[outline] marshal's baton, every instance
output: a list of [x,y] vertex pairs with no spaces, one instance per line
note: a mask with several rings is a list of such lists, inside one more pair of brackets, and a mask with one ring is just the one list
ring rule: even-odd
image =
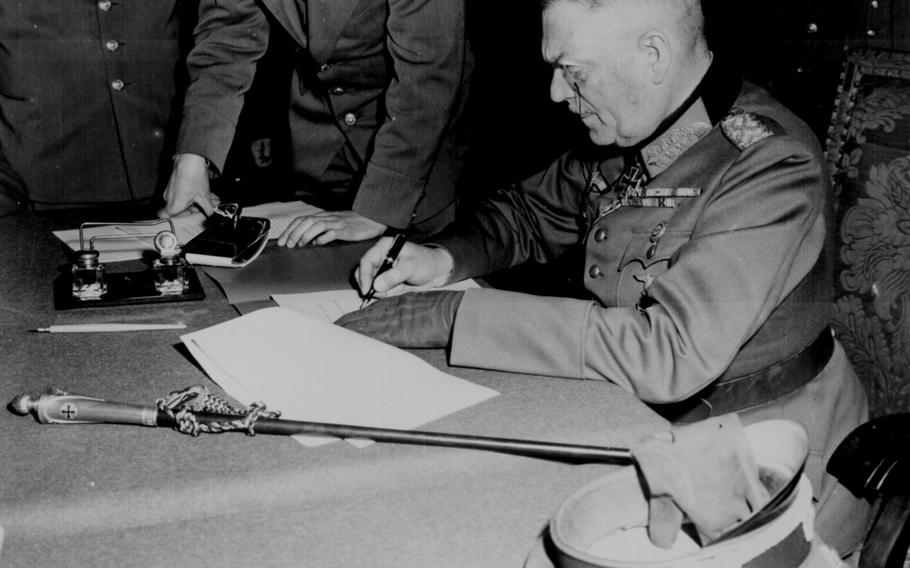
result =
[[432,432],[428,431],[407,430],[279,419],[278,413],[265,411],[263,406],[252,405],[250,411],[234,413],[180,408],[159,402],[157,407],[114,402],[53,389],[43,393],[25,393],[17,396],[8,404],[9,408],[20,415],[33,414],[38,422],[45,424],[78,424],[99,423],[140,425],[150,427],[170,427],[195,436],[200,432],[244,431],[249,435],[315,435],[417,445],[478,449],[570,462],[631,463],[631,454],[627,448],[606,447]]

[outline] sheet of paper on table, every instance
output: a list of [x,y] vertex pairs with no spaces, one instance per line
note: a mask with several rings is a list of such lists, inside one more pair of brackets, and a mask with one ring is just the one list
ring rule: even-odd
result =
[[[413,354],[285,307],[273,307],[262,309],[220,324],[182,336],[183,343],[209,376],[229,395],[245,405],[261,401],[273,410],[280,410],[284,419],[400,429],[412,429],[495,396],[499,392],[444,373]],[[303,445],[314,446],[335,440],[325,436],[295,436]],[[358,446],[368,442],[350,440]]]
[[[360,309],[362,303],[362,299],[358,292],[352,288],[349,289],[288,294],[272,294],[271,298],[280,306],[287,307],[325,321],[333,322],[345,314]],[[472,279],[467,279],[439,288],[432,288],[413,286],[405,286],[400,290],[399,294],[410,292],[430,290],[465,290],[481,287]]]
[[[154,225],[142,225],[114,224],[86,228],[83,232],[85,246],[89,245],[90,238],[95,236],[122,237],[114,239],[96,239],[93,247],[101,253],[100,258],[101,262],[111,262],[140,259],[146,251],[155,251],[153,240],[154,235],[161,231],[170,229],[167,222],[163,221]],[[246,216],[267,218],[271,221],[269,239],[277,239],[283,231],[296,217],[313,214],[323,210],[300,201],[293,202],[273,202],[244,208],[242,214]],[[201,212],[172,218],[175,233],[180,243],[184,244],[203,231],[205,218]],[[79,228],[54,232],[54,234],[74,251],[80,250]]]

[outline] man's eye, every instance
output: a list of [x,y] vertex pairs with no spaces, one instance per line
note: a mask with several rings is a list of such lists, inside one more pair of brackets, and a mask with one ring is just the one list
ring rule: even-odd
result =
[[563,69],[565,76],[574,82],[579,83],[584,81],[586,75],[583,68],[575,66],[564,66]]

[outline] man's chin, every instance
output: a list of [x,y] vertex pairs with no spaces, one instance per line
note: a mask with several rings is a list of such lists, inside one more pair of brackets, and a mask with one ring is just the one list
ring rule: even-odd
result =
[[617,144],[617,140],[615,136],[592,129],[589,129],[589,136],[591,140],[595,145],[602,146],[607,146]]

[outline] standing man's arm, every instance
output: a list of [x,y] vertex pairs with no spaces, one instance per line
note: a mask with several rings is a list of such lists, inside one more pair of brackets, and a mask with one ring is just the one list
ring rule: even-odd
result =
[[[389,227],[405,229],[412,225],[419,202],[439,203],[441,209],[454,204],[458,167],[454,168],[446,181],[430,183],[431,174],[444,160],[457,161],[459,157],[443,156],[445,139],[462,110],[472,63],[464,27],[464,0],[390,0],[386,44],[391,60],[390,82],[385,94],[385,119],[379,128],[351,211],[333,211],[297,218],[279,238],[278,245],[292,247],[312,243],[320,245],[336,240],[360,241],[379,236]],[[429,195],[428,192],[439,192],[447,195]]]
[[[427,181],[437,161],[442,142],[462,101],[470,70],[470,59],[465,29],[465,10],[463,0],[391,0],[387,44],[393,63],[394,75],[385,96],[386,120],[377,133],[373,152],[353,206],[355,212],[388,226],[404,228],[411,222],[411,216],[428,187]],[[442,191],[455,191],[453,187],[437,188]]]
[[174,216],[194,205],[209,213],[218,200],[210,193],[208,177],[210,171],[221,172],[232,142],[244,95],[249,88],[255,73],[256,62],[267,49],[269,28],[265,14],[254,0],[201,0],[199,7],[199,19],[194,34],[194,46],[186,59],[190,81],[185,98],[174,166],[165,194],[166,206],[159,212],[159,216]]

